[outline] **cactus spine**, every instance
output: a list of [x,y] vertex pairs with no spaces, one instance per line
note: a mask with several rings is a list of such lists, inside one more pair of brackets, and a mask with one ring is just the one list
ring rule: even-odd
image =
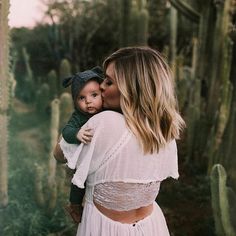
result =
[[[226,174],[225,170],[223,166],[219,164],[217,164],[213,166],[211,173],[211,189],[212,205],[215,223],[216,233],[219,236],[235,236],[236,232],[232,224],[232,219],[233,215],[231,215],[230,208],[233,207],[229,205],[229,197],[233,198],[231,196],[236,194],[231,189],[226,186]],[[234,205],[236,204],[234,201]]]
[[8,203],[8,160],[7,162],[8,154],[8,120],[9,98],[9,29],[8,22],[9,4],[9,0],[1,0],[0,3],[0,62],[0,132],[1,136],[0,147],[0,207],[5,207]]

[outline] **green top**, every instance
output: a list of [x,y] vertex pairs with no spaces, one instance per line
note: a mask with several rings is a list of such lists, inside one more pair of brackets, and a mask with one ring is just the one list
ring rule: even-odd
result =
[[62,130],[62,135],[66,142],[70,143],[71,144],[80,144],[80,142],[76,137],[77,134],[80,129],[88,120],[92,115],[82,113],[82,112],[76,109],[72,114],[69,120],[65,126]]

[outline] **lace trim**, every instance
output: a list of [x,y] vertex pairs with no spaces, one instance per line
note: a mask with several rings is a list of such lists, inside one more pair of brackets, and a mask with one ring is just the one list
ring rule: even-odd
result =
[[93,198],[95,202],[109,209],[120,211],[126,211],[146,206],[154,202],[157,195],[159,191],[160,185],[160,181],[151,182],[146,184],[140,183],[134,183],[114,182],[110,182],[102,183],[95,185],[93,194]]

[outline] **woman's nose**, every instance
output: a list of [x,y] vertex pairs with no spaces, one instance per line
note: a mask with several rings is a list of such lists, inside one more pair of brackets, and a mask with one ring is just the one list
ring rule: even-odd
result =
[[106,90],[105,89],[104,83],[103,81],[100,85],[101,92],[102,91]]

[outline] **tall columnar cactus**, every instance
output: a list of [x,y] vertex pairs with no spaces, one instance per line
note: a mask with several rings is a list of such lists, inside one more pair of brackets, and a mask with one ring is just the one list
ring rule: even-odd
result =
[[229,27],[233,21],[230,16],[231,0],[217,1],[206,0],[200,9],[200,12],[197,12],[184,2],[179,0],[170,0],[171,4],[179,11],[193,21],[199,24],[198,40],[195,51],[197,52],[192,64],[193,70],[192,76],[193,82],[192,87],[194,88],[189,103],[191,107],[186,110],[190,111],[187,119],[191,121],[188,124],[188,153],[189,159],[195,159],[199,163],[204,163],[207,157],[209,161],[208,170],[210,170],[213,164],[218,162],[221,158],[217,155],[227,123],[233,112],[230,112],[232,100],[232,86],[230,82],[230,75],[232,60],[232,42],[228,34]]
[[223,134],[229,118],[232,96],[232,86],[230,80],[230,76],[232,56],[232,42],[228,35],[228,28],[230,24],[230,17],[229,13],[231,4],[231,0],[227,0],[223,2],[221,1],[215,1],[216,7],[216,17],[217,17],[214,34],[215,39],[213,43],[212,52],[212,58],[213,58],[211,67],[212,71],[210,79],[210,83],[209,96],[207,107],[207,111],[209,123],[211,123],[212,135],[209,140],[208,145],[205,151],[211,150],[209,157],[209,164],[208,168],[210,169],[214,163],[218,163],[217,156],[217,152],[219,148],[222,141]]
[[22,52],[25,64],[26,69],[27,79],[31,81],[33,80],[33,74],[30,64],[30,58],[28,53],[27,52],[26,48],[24,47],[22,50]]
[[[233,225],[233,221],[235,217],[235,212],[230,209],[236,209],[236,201],[235,193],[230,188],[226,186],[226,178],[227,178],[225,170],[223,166],[219,164],[217,164],[213,166],[211,173],[211,194],[212,204],[214,219],[215,223],[216,233],[219,236],[235,236],[236,234],[236,229]],[[232,204],[234,205],[229,205]]]
[[136,25],[137,23],[137,29],[138,29],[136,33],[137,33],[137,38],[136,45],[147,45],[148,37],[148,28],[149,14],[147,8],[146,9],[147,5],[146,0],[137,0],[137,10],[138,8],[137,20]]
[[147,45],[148,37],[148,32],[149,14],[147,9],[147,5],[146,0],[137,0],[132,2],[134,4],[130,5],[132,6],[130,16],[129,33],[128,41],[128,45]]
[[124,47],[129,45],[129,35],[130,37],[129,31],[130,21],[132,5],[132,0],[122,0],[121,3],[121,13],[120,30],[120,47]]
[[59,131],[58,133],[59,125],[59,116],[60,114],[59,109],[60,103],[59,99],[54,99],[51,103],[51,117],[50,136],[50,146],[49,165],[48,185],[49,191],[49,202],[48,206],[49,210],[53,210],[56,205],[57,196],[56,167],[57,166],[56,161],[53,155],[53,151],[58,140]]
[[26,69],[25,84],[25,90],[27,93],[27,100],[28,102],[32,102],[34,100],[35,90],[34,92],[35,86],[35,84],[33,78],[33,73],[30,64],[30,58],[28,53],[25,47],[22,49],[22,53]]
[[50,94],[50,98],[53,99],[57,97],[58,95],[58,80],[57,75],[55,70],[52,70],[48,73],[47,78],[47,83],[49,84]]
[[178,23],[177,10],[173,7],[171,7],[170,14],[170,56],[170,64],[174,75],[176,75],[176,64],[175,66],[176,60],[176,55],[177,49],[176,51],[177,37],[177,27]]
[[[58,86],[59,91],[61,91],[61,93],[64,92],[64,88],[62,87],[62,83],[63,79],[71,75],[71,67],[70,63],[67,59],[63,59],[60,64],[59,78],[60,78]],[[67,89],[69,93],[69,88],[67,88]]]
[[0,196],[0,207],[5,207],[8,203],[8,160],[7,162],[8,156],[8,119],[9,97],[9,29],[8,22],[9,4],[9,0],[1,0],[0,3],[0,62],[0,138]]
[[230,23],[230,18],[229,11],[230,13],[231,0],[224,1],[215,1],[216,13],[216,21],[214,33],[214,38],[212,50],[212,68],[213,68],[210,79],[210,84],[208,108],[208,112],[210,116],[214,115],[220,101],[218,99],[221,92],[221,86],[228,82],[230,70],[232,50],[232,43],[228,35],[228,31]]
[[59,121],[60,117],[59,116],[59,112],[60,100],[58,99],[54,99],[51,103],[51,111],[50,134],[50,150],[48,162],[48,171],[46,175],[47,177],[47,181],[45,186],[43,186],[43,182],[44,176],[43,177],[42,167],[37,164],[35,164],[35,183],[36,201],[39,207],[46,209],[47,213],[51,214],[53,209],[55,208],[57,199],[57,185],[56,176],[57,164],[55,159],[53,155],[53,151],[58,139],[59,132],[58,131],[59,125]]
[[66,92],[65,92],[61,94],[60,99],[60,119],[59,132],[63,128],[69,119],[71,114],[72,114],[74,108],[73,107],[73,103],[72,98],[70,94]]
[[45,202],[44,190],[43,185],[43,169],[39,164],[35,163],[35,177],[34,179],[35,197],[37,205],[42,208],[45,207],[46,203]]
[[50,98],[50,89],[48,84],[47,83],[43,83],[40,88],[36,91],[36,108],[38,113],[42,115],[45,115],[46,108],[49,106]]

